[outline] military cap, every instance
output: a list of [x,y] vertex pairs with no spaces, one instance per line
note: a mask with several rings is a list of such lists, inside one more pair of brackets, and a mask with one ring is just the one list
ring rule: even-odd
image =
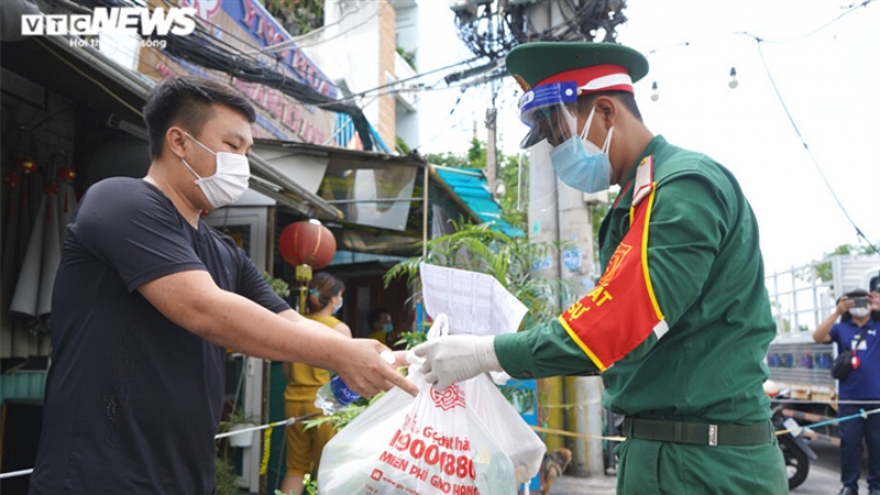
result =
[[645,76],[648,71],[648,61],[642,54],[631,48],[613,43],[575,42],[533,42],[520,45],[512,49],[506,58],[506,66],[509,73],[513,75],[524,91],[540,85],[566,81],[576,81],[579,95],[603,91],[620,90],[633,92],[632,84]]

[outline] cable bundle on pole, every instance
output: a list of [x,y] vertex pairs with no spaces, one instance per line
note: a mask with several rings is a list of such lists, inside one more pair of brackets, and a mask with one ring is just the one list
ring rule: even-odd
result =
[[[303,77],[290,76],[281,71],[267,66],[257,58],[238,49],[214,37],[203,25],[206,21],[199,17],[195,31],[185,36],[169,34],[165,36],[151,36],[150,39],[166,41],[165,52],[198,66],[226,73],[242,81],[259,84],[273,88],[305,104],[314,105],[326,110],[350,115],[366,151],[374,150],[374,143],[368,122],[362,111],[357,105],[336,100],[314,89],[306,83],[300,81]],[[82,4],[91,7],[147,7],[142,0],[78,0]]]
[[275,89],[303,103],[318,106],[323,109],[350,115],[364,145],[365,150],[369,151],[373,149],[373,141],[368,123],[361,109],[352,103],[339,102],[281,72],[264,66],[249,57],[235,53],[214,43],[214,38],[201,30],[197,30],[190,35],[184,37],[171,35],[164,38],[167,42],[166,51],[175,56],[202,67],[227,73],[242,81],[261,84]]

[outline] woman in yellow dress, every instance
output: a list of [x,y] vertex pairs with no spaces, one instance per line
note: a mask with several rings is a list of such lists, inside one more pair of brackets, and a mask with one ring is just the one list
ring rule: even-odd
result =
[[[285,494],[301,495],[303,488],[304,475],[312,472],[317,473],[320,457],[324,446],[334,435],[333,427],[328,424],[305,430],[302,423],[297,422],[286,429],[287,458],[286,463],[286,474],[280,489]],[[308,414],[322,412],[314,404],[318,389],[330,381],[328,371],[302,363],[290,363],[283,368],[288,381],[285,391],[285,417],[298,417]],[[342,281],[333,275],[321,272],[314,275],[309,285],[305,317],[326,325],[329,331],[336,331],[351,339],[350,327],[333,316],[343,304],[343,294],[345,287]]]

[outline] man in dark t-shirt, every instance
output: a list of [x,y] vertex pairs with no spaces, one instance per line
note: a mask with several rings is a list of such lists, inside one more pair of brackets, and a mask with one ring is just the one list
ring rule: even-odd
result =
[[249,103],[223,85],[198,78],[179,78],[161,81],[149,96],[144,110],[153,161],[145,179],[116,178],[100,181],[86,192],[68,229],[54,292],[51,333],[53,353],[46,389],[44,423],[30,489],[31,495],[116,493],[213,494],[214,438],[222,407],[225,348],[268,359],[303,362],[337,371],[351,388],[365,397],[397,385],[414,394],[415,388],[379,357],[388,348],[375,341],[346,339],[297,314],[267,286],[256,267],[234,243],[199,220],[200,212],[232,204],[247,187],[249,172],[246,155],[253,143],[250,127],[255,115]]

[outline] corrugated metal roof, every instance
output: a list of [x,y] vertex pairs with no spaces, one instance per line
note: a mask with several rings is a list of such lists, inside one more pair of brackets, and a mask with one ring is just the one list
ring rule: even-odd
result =
[[487,179],[481,170],[472,168],[446,167],[437,166],[436,170],[439,175],[468,206],[485,222],[492,222],[502,232],[510,237],[521,237],[525,235],[524,231],[511,225],[503,219],[500,206],[490,193]]

